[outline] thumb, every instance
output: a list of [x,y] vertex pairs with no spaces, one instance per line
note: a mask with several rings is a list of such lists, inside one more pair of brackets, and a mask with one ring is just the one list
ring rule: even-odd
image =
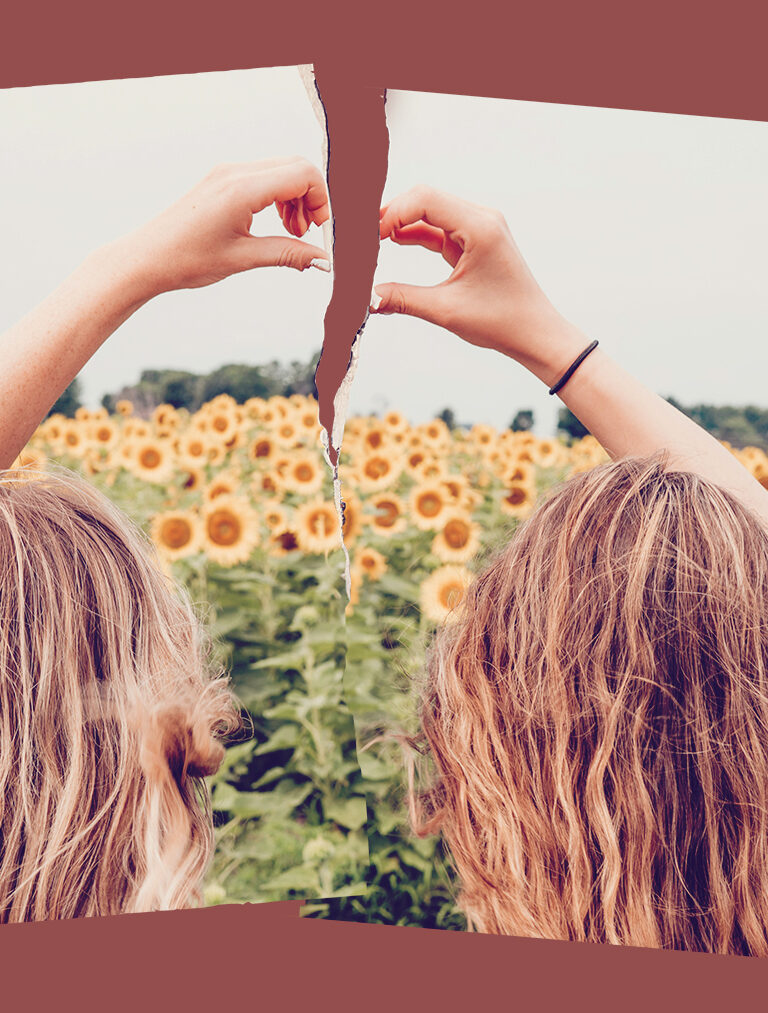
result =
[[243,261],[243,269],[273,266],[293,268],[302,271],[312,266],[328,272],[331,268],[329,255],[325,249],[293,238],[278,236],[267,236],[265,237],[248,237],[241,248],[240,255]]
[[403,314],[417,317],[441,325],[443,316],[443,292],[439,286],[416,286],[397,283],[376,284],[372,293],[370,308],[372,312],[382,314]]

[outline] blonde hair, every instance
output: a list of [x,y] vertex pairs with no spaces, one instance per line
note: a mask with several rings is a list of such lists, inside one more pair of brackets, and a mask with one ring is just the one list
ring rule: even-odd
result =
[[441,832],[454,861],[469,926],[484,932],[739,954],[768,955],[768,530],[736,498],[694,474],[667,470],[664,458],[619,460],[572,479],[545,500],[471,589],[455,622],[440,633],[432,649],[421,711],[423,740],[433,768],[432,783],[419,795],[411,793],[411,817],[419,834]]
[[217,736],[236,727],[238,714],[224,679],[208,669],[206,640],[191,605],[160,570],[146,538],[98,491],[64,471],[47,475],[7,472],[0,474],[0,921],[39,920],[181,907],[195,903],[212,847],[211,803],[201,778],[216,771],[224,754]]

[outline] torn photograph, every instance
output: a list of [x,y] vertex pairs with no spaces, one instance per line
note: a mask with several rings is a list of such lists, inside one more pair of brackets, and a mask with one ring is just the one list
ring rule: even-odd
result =
[[361,892],[368,861],[366,814],[353,723],[342,697],[345,558],[313,382],[332,285],[332,225],[326,181],[328,137],[311,67],[293,67],[7,89],[0,93],[3,148],[0,164],[3,275],[0,329],[0,793],[0,922],[20,922],[231,903],[324,898]]
[[352,557],[352,590],[346,625],[348,698],[360,735],[362,770],[370,782],[372,892],[333,905],[333,917],[541,938],[763,956],[768,954],[768,402],[766,398],[768,128],[765,123],[390,90],[386,96],[390,154],[380,220],[381,248],[368,322],[362,335],[341,456],[346,538]]

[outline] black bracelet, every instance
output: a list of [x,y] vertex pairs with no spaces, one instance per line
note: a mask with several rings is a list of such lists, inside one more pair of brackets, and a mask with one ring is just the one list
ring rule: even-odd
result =
[[583,361],[599,344],[598,340],[593,340],[580,354],[555,384],[548,392],[551,396],[559,392],[559,391],[571,377],[578,367]]

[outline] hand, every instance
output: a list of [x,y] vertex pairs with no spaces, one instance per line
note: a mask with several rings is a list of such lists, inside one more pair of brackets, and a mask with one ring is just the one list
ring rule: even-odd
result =
[[424,287],[395,283],[375,285],[375,294],[381,301],[371,309],[378,313],[401,313],[416,316],[446,328],[474,345],[496,349],[523,364],[550,385],[584,347],[584,338],[560,316],[543,293],[519,251],[503,216],[498,212],[421,185],[399,196],[380,210],[380,236],[401,245],[417,245],[441,255],[453,270],[447,279],[435,286]]
[[319,169],[304,159],[296,157],[249,163],[222,165],[216,168],[186,195],[149,223],[118,242],[119,255],[125,267],[131,268],[141,279],[147,298],[168,290],[207,286],[237,272],[265,266],[286,266],[301,270],[313,265],[329,271],[328,253],[324,249],[288,236],[253,236],[250,232],[255,214],[274,203],[288,232],[294,237],[303,236],[312,224],[319,225],[328,220],[330,212],[325,181]]

